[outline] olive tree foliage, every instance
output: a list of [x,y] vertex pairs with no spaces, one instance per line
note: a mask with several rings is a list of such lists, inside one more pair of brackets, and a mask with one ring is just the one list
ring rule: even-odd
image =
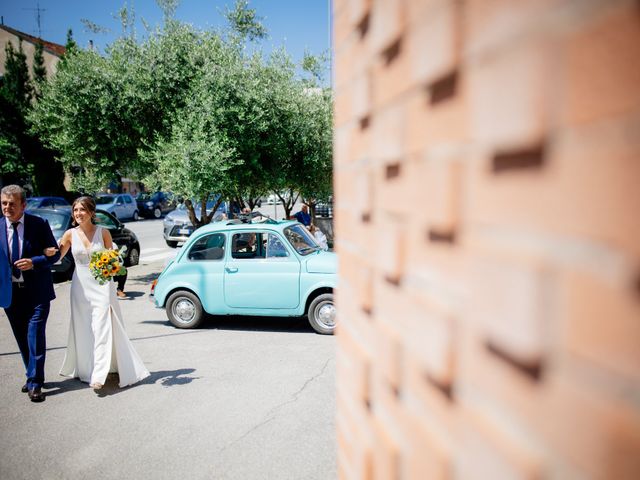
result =
[[[42,98],[31,117],[36,129],[49,144],[60,152],[60,159],[73,177],[74,184],[87,190],[97,190],[115,178],[126,175],[141,179],[148,187],[165,189],[204,205],[211,198],[221,200],[236,200],[253,208],[259,198],[269,192],[289,189],[309,196],[330,180],[331,107],[326,93],[310,94],[309,81],[296,78],[295,66],[286,53],[280,50],[267,58],[258,51],[250,54],[246,44],[267,34],[259,18],[245,0],[237,0],[234,7],[224,13],[230,25],[225,31],[203,31],[172,19],[177,0],[159,0],[165,16],[163,27],[148,31],[144,40],[138,41],[132,25],[133,11],[121,11],[123,35],[107,48],[104,54],[74,48],[61,64],[55,77],[43,88]],[[185,201],[191,220],[196,226],[208,223],[216,212],[203,209],[199,219],[190,201]]]

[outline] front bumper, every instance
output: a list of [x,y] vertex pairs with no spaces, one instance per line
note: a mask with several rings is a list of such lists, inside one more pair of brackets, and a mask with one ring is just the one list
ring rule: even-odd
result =
[[163,233],[165,240],[169,241],[184,242],[188,239],[195,229],[191,224],[168,224],[170,225],[165,225]]

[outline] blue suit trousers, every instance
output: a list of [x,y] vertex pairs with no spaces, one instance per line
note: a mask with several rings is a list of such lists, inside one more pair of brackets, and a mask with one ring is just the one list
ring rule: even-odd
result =
[[26,288],[19,288],[14,284],[13,288],[11,305],[5,310],[18,345],[26,371],[28,389],[42,387],[45,375],[46,337],[45,338],[46,324],[50,308],[50,302],[35,304],[31,299]]

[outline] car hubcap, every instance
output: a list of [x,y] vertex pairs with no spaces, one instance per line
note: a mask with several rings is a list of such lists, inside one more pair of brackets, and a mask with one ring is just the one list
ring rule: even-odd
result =
[[161,214],[161,213],[160,209],[157,209],[157,207],[154,211],[154,217],[156,218],[160,218]]
[[132,249],[129,258],[131,266],[136,265],[139,263],[139,254],[137,250],[136,249]]
[[173,311],[174,315],[179,322],[184,323],[188,323],[194,318],[195,312],[195,308],[194,304],[190,301],[183,298],[178,301],[174,304]]
[[335,327],[335,322],[336,310],[333,304],[328,302],[320,305],[317,310],[317,318],[320,323],[329,328]]

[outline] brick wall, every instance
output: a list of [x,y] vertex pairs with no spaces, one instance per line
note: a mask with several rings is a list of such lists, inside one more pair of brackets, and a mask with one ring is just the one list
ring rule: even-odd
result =
[[640,479],[640,4],[636,1],[598,0],[334,0],[336,250],[340,255],[337,409],[339,473],[341,479]]

